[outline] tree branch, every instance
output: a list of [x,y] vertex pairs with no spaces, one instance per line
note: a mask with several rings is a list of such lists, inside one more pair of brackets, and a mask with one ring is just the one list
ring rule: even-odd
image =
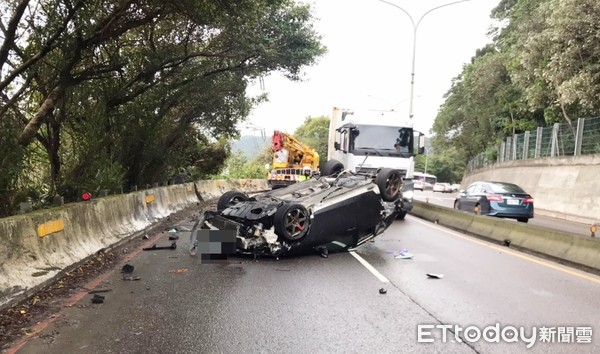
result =
[[9,53],[10,49],[14,42],[16,36],[16,32],[19,23],[27,7],[29,0],[21,0],[19,4],[15,7],[15,12],[9,22],[8,26],[4,32],[5,36],[4,42],[0,48],[0,71],[5,63]]
[[57,40],[62,34],[66,28],[68,24],[74,16],[78,10],[83,4],[85,0],[80,0],[73,9],[67,16],[50,39],[46,43],[40,50],[40,51],[18,67],[12,72],[2,81],[0,83],[0,91],[4,90],[14,79],[36,63],[52,50],[56,47],[54,45]]

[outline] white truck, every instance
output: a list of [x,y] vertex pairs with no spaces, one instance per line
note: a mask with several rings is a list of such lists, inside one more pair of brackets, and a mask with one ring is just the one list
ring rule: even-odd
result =
[[403,179],[401,208],[397,218],[403,219],[408,211],[412,209],[414,193],[413,189],[414,155],[424,153],[424,134],[413,130],[412,121],[402,117],[397,111],[356,111],[334,107],[330,123],[327,161],[321,172],[322,175],[333,175],[347,169],[355,172],[375,174],[381,168],[392,168],[400,171]]

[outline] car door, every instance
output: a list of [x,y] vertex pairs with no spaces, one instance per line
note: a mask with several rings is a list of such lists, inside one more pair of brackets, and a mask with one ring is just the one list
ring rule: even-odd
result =
[[482,189],[480,184],[475,183],[470,186],[466,190],[464,198],[464,202],[461,202],[461,210],[472,211],[479,200]]
[[311,247],[317,245],[323,245],[335,241],[337,241],[350,246],[357,232],[357,215],[360,211],[356,204],[357,199],[348,192],[348,188],[337,187],[340,188],[335,191],[323,202],[322,206],[315,213],[312,218],[311,227],[310,231],[305,243],[309,243]]

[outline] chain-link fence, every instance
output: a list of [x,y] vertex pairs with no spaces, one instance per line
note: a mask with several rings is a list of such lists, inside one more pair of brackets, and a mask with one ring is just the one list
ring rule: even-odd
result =
[[[497,162],[516,160],[564,156],[574,156],[600,153],[600,117],[593,118],[581,118],[571,124],[567,123],[557,123],[549,127],[540,127],[536,130],[518,134],[508,137],[491,152],[489,151],[479,154],[468,163],[467,170],[471,171],[491,165]],[[497,158],[490,158],[493,154]]]

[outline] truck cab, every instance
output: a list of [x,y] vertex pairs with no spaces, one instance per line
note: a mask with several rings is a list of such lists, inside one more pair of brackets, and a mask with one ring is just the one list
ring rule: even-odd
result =
[[424,134],[413,130],[411,121],[402,118],[398,112],[392,111],[355,111],[347,109],[334,108],[329,130],[328,153],[328,160],[322,173],[336,172],[334,167],[346,169],[355,172],[376,174],[380,168],[392,168],[400,171],[403,181],[401,211],[398,215],[402,218],[412,208],[414,164],[414,155],[424,152]]

